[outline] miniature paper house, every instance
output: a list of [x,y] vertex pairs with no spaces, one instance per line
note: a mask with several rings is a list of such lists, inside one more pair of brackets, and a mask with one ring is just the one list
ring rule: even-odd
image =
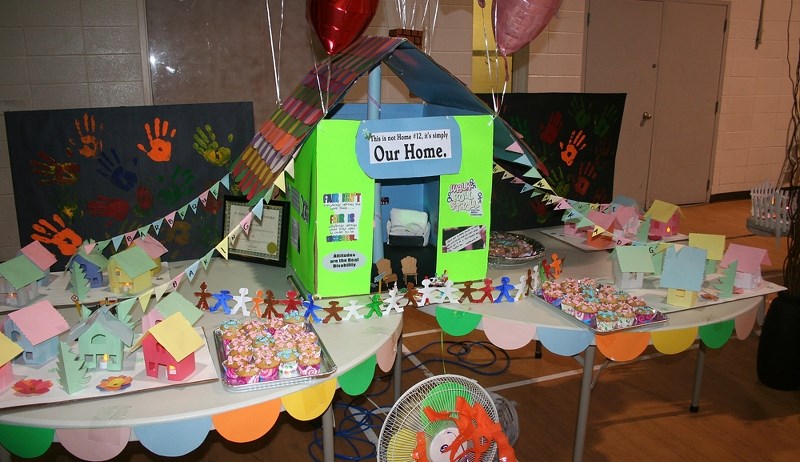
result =
[[615,286],[620,289],[630,289],[641,288],[646,275],[654,273],[653,259],[648,246],[616,246],[612,254],[612,272]]
[[[506,124],[472,92],[428,56],[404,40],[381,37],[363,37],[331,61],[330,108],[326,115],[320,108],[315,72],[309,73],[289,99],[293,102],[278,109],[249,151],[245,151],[233,170],[245,195],[253,195],[264,189],[293,160],[294,174],[286,177],[287,195],[291,198],[290,227],[295,231],[286,256],[306,288],[323,297],[369,293],[374,261],[383,257],[386,230],[392,209],[414,210],[428,214],[422,230],[430,226],[429,246],[436,250],[425,255],[402,251],[418,259],[418,266],[433,268],[438,275],[446,270],[454,281],[484,279],[488,266],[488,238],[493,157],[499,145],[501,151],[518,139]],[[390,70],[425,104],[381,104],[380,118],[369,118],[367,104],[339,104],[355,80],[381,63]],[[524,147],[522,157],[528,158],[528,165],[537,165],[530,149]],[[294,120],[298,123],[276,125],[276,120]],[[376,216],[381,217],[381,223],[373,223]]]
[[0,294],[3,298],[3,304],[15,307],[21,307],[27,305],[39,296],[38,285],[38,281],[45,277],[45,273],[25,255],[21,254],[7,261],[0,264]]
[[579,202],[569,201],[571,208],[566,210],[563,215],[562,218],[564,225],[563,231],[565,235],[574,236],[584,236],[586,231],[593,229],[594,225],[587,217],[587,216],[591,210],[591,204],[584,202]]
[[668,289],[666,302],[671,305],[690,308],[696,304],[704,279],[704,273],[706,257],[706,250],[687,246],[679,247],[670,245],[666,250],[663,269],[659,286]]
[[110,313],[109,309],[104,307],[96,310],[83,322],[72,329],[67,337],[68,341],[78,341],[78,351],[80,356],[85,362],[87,369],[106,369],[110,371],[118,371],[123,369],[124,347],[133,344],[134,333],[130,327]]
[[176,312],[147,330],[140,341],[142,347],[146,372],[148,376],[158,378],[159,372],[163,367],[167,381],[180,381],[189,377],[196,370],[195,351],[206,343],[181,312]]
[[157,267],[155,263],[141,247],[129,247],[129,248],[110,257],[108,265],[109,288],[112,292],[124,294],[134,294],[146,290],[152,286],[151,270]]
[[142,318],[142,330],[145,331],[149,329],[159,322],[175,313],[179,312],[193,325],[202,317],[203,312],[179,293],[177,292],[172,292],[161,299],[155,307],[147,312]]
[[13,367],[13,359],[23,352],[23,349],[17,344],[0,332],[0,393],[11,387],[14,382]]
[[654,200],[651,206],[644,215],[651,218],[649,233],[650,239],[657,240],[666,237],[674,236],[678,234],[678,226],[680,221],[681,209],[676,205],[658,200]]
[[736,244],[730,244],[723,257],[720,263],[720,267],[726,267],[734,261],[738,261],[734,285],[743,289],[752,289],[756,288],[763,282],[761,269],[761,265],[771,264],[767,251],[764,249]]
[[103,272],[107,270],[109,260],[100,253],[94,252],[87,254],[81,247],[70,261],[68,267],[71,268],[73,263],[77,263],[84,272],[85,277],[89,281],[90,287],[95,288],[105,287],[106,283]]
[[69,325],[60,313],[46,299],[9,313],[4,325],[4,331],[6,335],[23,349],[22,355],[17,358],[18,362],[33,365],[41,365],[56,357],[58,352],[59,335],[69,329]]
[[707,253],[706,274],[712,274],[718,271],[718,266],[724,255],[725,245],[726,239],[724,235],[694,233],[690,233],[688,237],[689,246],[706,249]]
[[44,276],[39,281],[40,285],[46,280],[51,268],[57,261],[56,256],[48,250],[38,241],[34,240],[29,244],[23,247],[19,252],[27,257],[43,272]]
[[[596,248],[607,248],[613,245],[614,242],[612,236],[605,233],[606,232],[613,235],[614,230],[620,227],[615,216],[597,211],[590,211],[587,217],[594,225],[592,228],[585,231],[585,241],[586,245]],[[601,232],[596,232],[597,227],[602,228]]]
[[153,261],[157,266],[150,272],[154,275],[160,271],[161,267],[161,258],[167,251],[166,247],[154,237],[149,234],[132,240],[131,246],[137,246],[142,248]]
[[609,213],[614,216],[619,226],[619,230],[622,231],[623,236],[630,237],[635,236],[639,228],[641,217],[638,208],[634,206],[616,205],[614,210]]

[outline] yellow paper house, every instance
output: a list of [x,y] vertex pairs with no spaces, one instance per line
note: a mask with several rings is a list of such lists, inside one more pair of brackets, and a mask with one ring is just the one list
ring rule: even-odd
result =
[[110,257],[108,265],[109,285],[109,290],[116,293],[125,294],[134,294],[146,290],[152,286],[151,271],[157,267],[152,258],[140,247],[131,247]]

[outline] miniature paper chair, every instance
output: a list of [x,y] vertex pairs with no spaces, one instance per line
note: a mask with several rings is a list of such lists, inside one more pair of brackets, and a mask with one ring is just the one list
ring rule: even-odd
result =
[[389,287],[392,282],[397,282],[398,278],[396,274],[392,272],[391,261],[385,258],[379,260],[375,263],[378,271],[378,276],[380,276],[379,283],[379,288],[378,292],[382,292],[382,284],[385,283]]
[[410,256],[405,256],[401,261],[401,269],[404,277],[404,281],[407,286],[409,277],[413,276],[415,286],[417,283],[418,278],[417,271],[417,258]]

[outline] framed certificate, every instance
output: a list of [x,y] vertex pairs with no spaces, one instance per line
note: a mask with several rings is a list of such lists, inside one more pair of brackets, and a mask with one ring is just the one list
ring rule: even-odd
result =
[[[251,221],[249,233],[241,231],[233,243],[229,243],[228,253],[230,258],[252,261],[265,264],[284,267],[286,265],[288,216],[289,212],[289,203],[284,201],[272,201],[264,205],[261,221],[254,216]],[[223,237],[228,235],[234,228],[242,222],[251,210],[245,198],[237,196],[226,196],[224,204],[224,216]]]

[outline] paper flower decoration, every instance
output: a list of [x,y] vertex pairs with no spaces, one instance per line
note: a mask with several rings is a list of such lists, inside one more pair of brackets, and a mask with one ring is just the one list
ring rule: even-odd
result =
[[97,385],[96,389],[103,391],[120,391],[130,387],[133,377],[129,376],[111,376],[103,380]]
[[15,383],[13,386],[15,392],[22,395],[40,395],[48,392],[53,385],[52,381],[39,379],[24,379]]

